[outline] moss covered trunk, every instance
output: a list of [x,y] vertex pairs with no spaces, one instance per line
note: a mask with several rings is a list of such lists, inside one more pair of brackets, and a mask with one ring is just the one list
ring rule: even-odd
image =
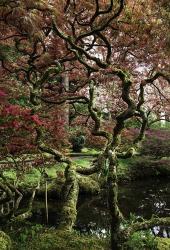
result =
[[77,210],[76,205],[77,207],[77,202],[78,198],[79,190],[78,180],[76,174],[76,166],[75,168],[74,164],[71,164],[66,168],[65,175],[66,179],[62,192],[63,205],[60,216],[59,227],[57,228],[64,230],[71,230],[75,223],[77,215]]
[[108,188],[108,201],[111,218],[111,249],[113,250],[117,250],[121,249],[120,240],[120,225],[122,217],[118,205],[118,197],[117,172],[117,168],[116,157],[110,153],[109,158],[109,165],[108,182],[107,180]]

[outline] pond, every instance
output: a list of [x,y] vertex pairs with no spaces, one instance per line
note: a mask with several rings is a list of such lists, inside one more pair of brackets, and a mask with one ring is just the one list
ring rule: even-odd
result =
[[[170,216],[170,184],[169,179],[152,179],[150,180],[144,180],[135,182],[131,182],[125,185],[120,185],[119,190],[119,206],[125,218],[134,218],[134,216],[147,218],[151,218],[153,215],[156,216],[163,217]],[[78,212],[75,228],[82,233],[93,234],[97,235],[99,237],[106,237],[110,232],[110,218],[108,206],[107,201],[107,192],[104,190],[101,195],[90,197],[92,196],[86,196],[80,195],[77,208]],[[42,200],[34,200],[33,207],[33,215],[30,221],[39,224],[46,224],[46,218],[45,201],[41,199]],[[59,218],[59,214],[58,211],[61,206],[61,202],[54,200],[48,200],[48,226],[56,226]],[[163,237],[170,237],[170,227],[164,227],[160,224],[159,226],[152,228],[152,232],[156,235]],[[21,200],[19,210],[23,208],[28,204],[28,200]],[[2,209],[7,209],[6,204]],[[3,221],[0,221],[0,225],[3,225]]]
[[[170,216],[170,184],[169,180],[165,179],[159,180],[154,179],[150,180],[146,180],[142,181],[134,182],[119,187],[119,205],[122,212],[126,219],[134,216],[132,215],[139,216],[146,218],[150,218],[152,215],[161,217]],[[83,233],[89,233],[94,234],[100,237],[105,237],[109,234],[110,230],[110,219],[108,209],[107,199],[106,192],[103,192],[103,194],[99,196],[92,197],[86,196],[81,196],[78,203],[78,213],[77,220],[75,228]],[[44,201],[34,201],[34,207],[33,216],[31,221],[44,224],[46,223],[45,218],[45,208]],[[60,205],[59,202],[53,200],[49,200],[49,225],[55,226],[57,218],[57,209]],[[170,227],[164,227],[160,225],[159,227],[154,227],[152,230],[154,234],[164,237],[170,237]]]

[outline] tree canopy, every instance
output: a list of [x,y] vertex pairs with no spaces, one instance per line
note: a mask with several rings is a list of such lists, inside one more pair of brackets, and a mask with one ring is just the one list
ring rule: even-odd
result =
[[[144,139],[145,131],[153,121],[163,119],[170,120],[170,87],[169,56],[170,52],[169,21],[170,6],[169,1],[163,0],[159,1],[155,0],[144,1],[126,0],[92,0],[84,1],[69,0],[65,1],[27,0],[2,0],[0,4],[0,101],[1,105],[0,112],[0,129],[2,136],[0,141],[1,153],[1,158],[9,154],[15,155],[24,151],[29,152],[45,152],[50,154],[59,162],[67,163],[65,190],[66,206],[71,206],[71,212],[76,216],[75,212],[78,193],[78,187],[77,174],[89,175],[108,167],[108,180],[109,206],[112,218],[112,245],[119,249],[118,241],[122,216],[117,203],[117,158],[128,158],[138,153],[140,142]],[[68,119],[69,111],[68,105],[72,111],[73,120],[78,117],[85,117],[85,122],[93,136],[104,138],[105,144],[96,164],[92,168],[82,169],[75,165],[69,157],[63,153],[62,148],[67,142],[69,123]],[[128,120],[137,120],[139,124],[139,133],[128,148],[122,148],[121,139]],[[104,127],[102,123],[102,115],[105,110],[111,115],[110,129]],[[69,218],[67,227],[71,228],[76,218]],[[73,188],[68,193],[67,189],[71,182]],[[64,219],[59,226],[66,227]],[[75,205],[70,204],[71,196]]]

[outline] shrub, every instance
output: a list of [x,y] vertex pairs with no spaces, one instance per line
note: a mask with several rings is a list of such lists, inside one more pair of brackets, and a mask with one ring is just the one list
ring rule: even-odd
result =
[[146,250],[156,250],[157,248],[157,241],[156,241],[154,236],[150,230],[149,231],[145,231],[135,232],[129,239],[127,243],[126,241],[125,248],[125,249],[132,250],[137,250],[141,249]]
[[80,135],[73,137],[71,139],[72,148],[73,152],[81,152],[82,148],[84,147],[85,141],[85,136],[84,136],[80,134]]
[[158,129],[160,130],[148,130],[146,134],[146,138],[143,144],[141,152],[142,154],[151,156],[158,159],[164,157],[169,157],[170,153],[170,131],[168,130],[164,130]]

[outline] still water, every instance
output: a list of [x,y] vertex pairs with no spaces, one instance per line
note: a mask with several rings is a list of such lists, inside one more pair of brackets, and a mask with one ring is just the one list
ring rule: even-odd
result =
[[[150,218],[152,215],[162,217],[170,216],[170,181],[166,179],[158,180],[153,178],[153,180],[133,182],[122,186],[119,189],[119,205],[122,212],[125,218],[130,218],[134,215],[146,218]],[[80,232],[94,234],[100,237],[105,237],[109,234],[110,230],[110,219],[108,210],[107,197],[106,192],[103,192],[103,194],[99,196],[93,197],[85,196],[81,196],[78,203],[78,213],[77,220],[75,228],[79,230]],[[37,223],[45,223],[45,207],[43,201],[34,201],[34,209],[33,216],[31,220]],[[49,202],[49,225],[56,226],[57,213],[57,209],[60,205],[57,201],[51,200]],[[170,237],[170,227],[162,227],[161,225],[158,227],[154,227],[152,230],[154,234],[164,237]]]

